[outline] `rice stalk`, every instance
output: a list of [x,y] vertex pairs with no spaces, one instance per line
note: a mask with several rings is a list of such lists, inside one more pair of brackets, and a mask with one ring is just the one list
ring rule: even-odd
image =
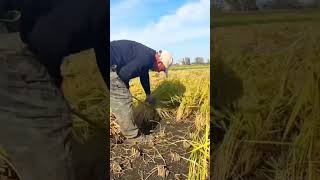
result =
[[[188,179],[204,180],[209,178],[209,173],[210,149],[210,107],[209,88],[209,84],[203,86],[201,98],[200,97],[198,103],[202,103],[199,108],[195,119],[196,130],[193,137],[192,141],[197,143],[191,143],[193,148],[189,157],[190,160],[192,160],[189,165],[189,170]],[[192,161],[198,163],[192,163]]]

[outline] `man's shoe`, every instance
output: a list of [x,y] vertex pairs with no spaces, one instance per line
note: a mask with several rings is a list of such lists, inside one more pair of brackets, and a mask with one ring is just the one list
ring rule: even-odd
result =
[[125,141],[126,144],[132,144],[143,143],[147,143],[152,142],[152,141],[154,137],[151,135],[142,135],[144,134],[140,135],[134,138],[127,138]]

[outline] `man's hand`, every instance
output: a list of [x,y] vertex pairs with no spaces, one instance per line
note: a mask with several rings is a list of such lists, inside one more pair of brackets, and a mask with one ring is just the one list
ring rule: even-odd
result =
[[146,98],[146,102],[147,102],[151,105],[155,105],[155,98],[151,95],[147,95]]

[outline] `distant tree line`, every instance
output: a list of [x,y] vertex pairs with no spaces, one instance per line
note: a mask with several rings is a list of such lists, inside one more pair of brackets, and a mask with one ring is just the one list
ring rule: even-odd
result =
[[211,4],[212,8],[217,9],[228,11],[249,11],[263,9],[289,9],[296,8],[294,9],[305,8],[311,8],[320,7],[320,0],[211,0]]
[[185,57],[181,59],[180,62],[181,65],[185,65],[198,64],[209,64],[210,62],[209,58],[206,63],[205,60],[203,57],[196,57],[193,63],[192,64],[189,57]]
[[278,9],[293,9],[306,8],[319,7],[320,3],[320,0],[273,0],[271,3],[267,4],[264,5],[265,8]]

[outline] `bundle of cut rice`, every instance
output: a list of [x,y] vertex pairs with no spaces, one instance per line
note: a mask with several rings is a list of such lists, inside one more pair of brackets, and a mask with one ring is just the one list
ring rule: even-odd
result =
[[120,131],[120,128],[116,121],[116,118],[114,114],[112,113],[111,112],[110,119],[110,134],[111,140],[115,143],[123,142],[124,138],[122,135]]

